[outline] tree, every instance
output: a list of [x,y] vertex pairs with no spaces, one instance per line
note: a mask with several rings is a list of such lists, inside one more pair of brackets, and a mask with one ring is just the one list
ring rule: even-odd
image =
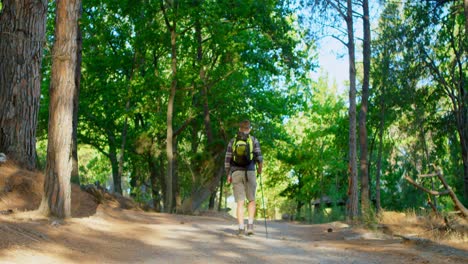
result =
[[27,168],[34,169],[36,165],[36,132],[40,99],[40,86],[41,80],[40,71],[42,60],[46,29],[47,0],[26,0],[5,0],[0,15],[0,151]]
[[361,103],[359,117],[359,131],[360,153],[360,162],[361,184],[361,205],[363,216],[368,212],[370,207],[369,194],[369,174],[368,165],[369,167],[368,158],[368,141],[367,124],[366,120],[368,109],[368,102],[370,81],[371,45],[371,37],[370,22],[369,5],[368,0],[362,0],[363,14],[364,39],[363,42],[363,77]]
[[375,177],[375,190],[376,208],[378,212],[382,209],[381,202],[381,175],[384,168],[383,164],[384,152],[384,135],[390,123],[394,121],[396,115],[392,109],[397,104],[395,98],[398,98],[397,91],[398,82],[397,79],[398,74],[396,74],[401,67],[394,58],[400,55],[398,47],[394,39],[399,37],[401,26],[401,22],[398,10],[398,5],[394,3],[389,3],[385,8],[380,18],[379,25],[378,38],[372,42],[374,52],[372,58],[372,70],[371,74],[374,90],[370,93],[374,99],[370,102],[375,111],[369,115],[370,126],[374,120],[375,125],[377,146],[377,151]]
[[[81,29],[79,24],[77,24],[77,53],[75,73],[75,88],[73,96],[73,120],[72,143],[72,158],[73,156],[72,166],[71,181],[77,184],[80,184],[79,172],[78,151],[78,124],[79,102],[81,75],[82,48],[82,42]],[[81,17],[81,0],[80,2],[79,13],[80,11],[79,17]]]
[[[466,37],[463,7],[456,2],[449,2],[441,6],[428,2],[406,6],[406,11],[408,15],[406,32],[408,41],[416,45],[408,46],[407,52],[412,56],[415,67],[421,67],[424,71],[419,79],[427,78],[430,82],[425,88],[434,90],[437,95],[444,95],[444,100],[450,107],[450,123],[457,130],[463,169],[463,197],[468,200],[468,127],[468,123],[467,58],[468,37]],[[446,14],[439,12],[427,12],[427,10],[438,10],[444,8],[450,12]]]
[[[348,111],[349,117],[349,140],[348,145],[349,149],[348,160],[348,190],[347,213],[348,218],[352,220],[358,216],[358,204],[359,206],[358,189],[357,158],[357,150],[356,129],[357,125],[356,114],[356,65],[355,50],[353,0],[344,1],[334,0],[328,0],[324,1],[314,0],[312,3],[315,12],[323,14],[324,12],[330,16],[319,16],[328,20],[319,22],[325,23],[325,26],[338,32],[341,36],[335,35],[332,36],[346,46],[348,52],[349,68],[349,107]],[[346,24],[346,31],[339,27],[342,21]],[[346,40],[341,39],[346,37]]]
[[52,215],[61,218],[71,217],[71,191],[70,180],[72,168],[72,149],[73,119],[74,105],[73,101],[77,83],[75,80],[77,59],[77,44],[78,22],[81,4],[79,0],[58,0],[56,9],[55,38],[52,55],[53,55],[50,90],[49,123],[48,134],[47,163],[44,184],[44,191],[40,211],[46,215]]
[[167,160],[168,164],[167,166],[166,185],[165,208],[165,212],[172,212],[173,208],[173,202],[174,194],[173,189],[175,160],[174,156],[175,152],[176,139],[174,139],[173,126],[174,104],[177,88],[177,49],[177,14],[179,9],[179,5],[178,1],[172,2],[171,7],[173,14],[173,20],[170,21],[166,12],[165,0],[161,0],[161,9],[164,15],[164,19],[170,36],[171,50],[171,83],[170,92],[167,109],[167,126],[166,149]]
[[349,170],[348,202],[347,207],[348,208],[347,215],[351,220],[358,216],[358,206],[359,202],[358,198],[357,165],[356,163],[357,159],[356,147],[357,149],[356,132],[356,77],[355,54],[353,13],[352,0],[347,0],[347,6],[344,12],[341,13],[346,23],[348,40],[346,44],[348,50],[349,66],[349,77],[350,81],[349,96],[349,164],[348,168]]

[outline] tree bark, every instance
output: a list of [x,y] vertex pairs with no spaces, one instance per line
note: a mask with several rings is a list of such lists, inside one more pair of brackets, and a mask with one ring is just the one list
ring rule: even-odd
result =
[[115,140],[115,136],[111,134],[108,135],[109,143],[109,150],[108,157],[111,163],[112,173],[113,191],[117,193],[122,194],[121,181],[121,179],[118,172],[118,163],[117,152],[117,148]]
[[[167,173],[165,178],[166,186],[166,193],[164,203],[165,212],[172,212],[174,208],[173,201],[174,197],[173,188],[174,160],[174,137],[173,126],[174,104],[176,94],[177,86],[177,32],[176,34],[177,24],[175,19],[170,23],[166,13],[165,2],[161,0],[161,9],[163,12],[166,25],[171,37],[171,80],[172,78],[170,92],[168,100],[167,111],[166,151],[167,159]],[[177,3],[173,3],[173,8],[177,14]]]
[[40,100],[41,68],[46,29],[47,0],[4,0],[0,16],[0,151],[6,154],[12,160],[29,169],[34,169],[36,165],[36,133]]
[[219,184],[221,178],[224,174],[224,168],[221,166],[217,166],[219,170],[217,170],[214,178],[198,189],[194,192],[190,198],[185,200],[181,207],[181,213],[188,213],[192,212],[198,208],[213,192],[215,192]]
[[382,93],[380,97],[380,106],[381,108],[380,113],[379,136],[378,134],[379,139],[378,154],[377,160],[376,177],[376,208],[377,212],[380,212],[382,208],[381,205],[381,194],[380,190],[381,178],[382,163],[383,143],[383,135],[385,127],[385,99],[384,101],[385,95],[385,86],[386,85],[382,84]]
[[[77,47],[75,75],[75,92],[73,96],[73,117],[72,152],[72,166],[71,181],[79,185],[80,183],[79,175],[78,154],[78,149],[77,132],[78,124],[79,102],[81,75],[82,49],[82,38],[80,26],[81,25],[77,24]],[[79,17],[81,17],[82,9],[81,3],[80,2],[79,13],[80,11]]]
[[80,0],[57,0],[56,16],[55,41],[52,54],[53,58],[52,67],[52,74],[50,88],[49,122],[48,135],[47,162],[44,185],[44,191],[41,208],[43,214],[62,218],[71,217],[71,190],[70,181],[72,166],[72,149],[73,111],[73,95],[76,89],[75,75],[76,71],[77,55],[77,30],[79,15]]
[[157,213],[161,211],[161,198],[159,193],[160,187],[159,183],[162,176],[159,169],[155,159],[151,153],[147,155],[147,160],[150,170],[150,176],[151,192],[153,200],[153,205],[154,209]]
[[347,0],[347,8],[345,20],[347,25],[348,43],[347,43],[349,62],[349,76],[350,80],[349,97],[349,166],[348,164],[349,172],[349,186],[348,193],[347,216],[350,220],[354,220],[358,215],[358,186],[357,171],[356,130],[356,78],[355,55],[354,33],[353,16],[352,0]]
[[368,148],[367,135],[366,118],[368,110],[369,84],[370,74],[371,48],[370,44],[371,40],[371,36],[369,16],[369,9],[368,0],[363,0],[363,24],[364,30],[363,53],[363,70],[364,68],[362,91],[361,106],[359,118],[360,162],[361,184],[361,208],[362,214],[366,214],[369,210],[370,206],[369,195],[369,185],[368,162]]

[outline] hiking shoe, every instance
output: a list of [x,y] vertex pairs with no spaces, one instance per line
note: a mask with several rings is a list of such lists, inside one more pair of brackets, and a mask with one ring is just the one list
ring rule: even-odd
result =
[[238,229],[238,231],[237,235],[240,236],[245,235],[245,230],[243,229]]
[[247,235],[253,235],[254,233],[253,228],[253,224],[248,224],[247,227]]

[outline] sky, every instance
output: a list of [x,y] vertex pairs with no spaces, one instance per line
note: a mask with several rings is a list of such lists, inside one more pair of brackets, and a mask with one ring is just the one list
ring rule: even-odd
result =
[[329,38],[327,38],[320,41],[319,46],[318,54],[319,64],[320,67],[317,73],[318,76],[323,72],[328,73],[329,77],[329,85],[336,81],[336,83],[338,86],[338,93],[341,94],[346,90],[346,83],[349,79],[348,61],[348,57],[344,46],[336,40]]
[[[317,78],[325,72],[329,74],[329,84],[333,84],[335,80],[338,87],[337,94],[347,93],[349,79],[348,58],[348,53],[346,48],[343,43],[340,42],[334,38],[330,37],[326,37],[318,41],[318,58],[320,67],[316,72],[311,75],[315,78]],[[354,24],[355,30],[355,39],[356,63],[360,63],[362,60],[362,50],[361,46],[363,42],[358,39],[362,39],[363,32],[361,19],[355,18]],[[371,16],[371,31],[376,28],[380,13],[382,12],[383,8],[380,4],[371,1],[370,10]],[[357,11],[361,11],[357,6]]]

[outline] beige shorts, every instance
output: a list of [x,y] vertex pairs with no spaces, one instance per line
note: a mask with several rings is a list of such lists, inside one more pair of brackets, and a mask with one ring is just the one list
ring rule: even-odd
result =
[[255,201],[255,196],[257,184],[256,181],[256,175],[255,171],[247,171],[247,175],[248,181],[246,178],[246,172],[241,170],[232,172],[232,178],[233,190],[236,203],[240,201],[245,201],[246,197],[250,201]]

